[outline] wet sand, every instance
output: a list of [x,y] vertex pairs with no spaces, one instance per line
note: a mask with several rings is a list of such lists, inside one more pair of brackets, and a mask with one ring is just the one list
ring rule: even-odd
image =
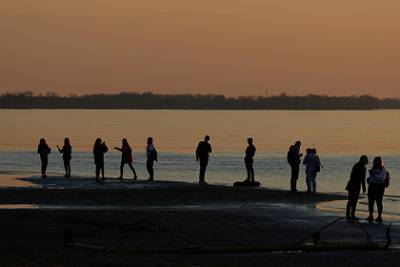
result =
[[[323,266],[392,266],[400,263],[400,254],[396,251],[350,251],[346,250],[310,252],[272,252],[276,246],[287,248],[304,240],[303,245],[311,242],[310,235],[325,225],[337,219],[337,215],[315,209],[316,204],[323,202],[342,200],[345,196],[330,194],[292,194],[286,191],[263,188],[240,188],[218,185],[201,185],[176,182],[157,182],[108,180],[103,184],[96,184],[93,179],[83,178],[69,179],[54,177],[44,180],[34,177],[22,179],[33,186],[0,188],[0,266],[18,265],[23,266],[114,266],[127,265],[150,266]],[[361,226],[341,221],[321,232],[321,244],[366,244],[366,236]],[[385,230],[387,225],[370,224],[365,227],[375,243],[382,247],[386,241]],[[67,229],[72,235],[72,241],[91,247],[73,246],[64,247],[63,234]],[[398,243],[400,235],[395,224],[392,230],[393,241]]]

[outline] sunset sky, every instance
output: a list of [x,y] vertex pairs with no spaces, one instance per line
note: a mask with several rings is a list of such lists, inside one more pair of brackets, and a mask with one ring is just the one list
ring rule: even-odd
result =
[[271,94],[306,94],[310,93],[334,95],[370,94],[382,97],[400,97],[400,1],[395,0],[234,0],[19,0],[1,0],[0,17],[0,93],[28,90],[38,93],[53,91],[63,95],[102,92],[139,91],[151,91],[157,93],[212,93],[232,96],[243,95],[264,95],[266,90]]

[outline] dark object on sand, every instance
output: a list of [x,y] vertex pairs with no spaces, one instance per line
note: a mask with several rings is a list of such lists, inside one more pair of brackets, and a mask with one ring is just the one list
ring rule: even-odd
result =
[[252,181],[246,180],[244,181],[239,181],[234,183],[233,185],[236,186],[253,187],[258,187],[262,184],[261,183],[257,181]]

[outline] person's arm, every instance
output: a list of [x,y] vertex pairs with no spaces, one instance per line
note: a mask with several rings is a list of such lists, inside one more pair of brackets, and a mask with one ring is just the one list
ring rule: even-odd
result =
[[361,182],[363,192],[365,195],[366,191],[366,181],[365,176],[362,180],[362,184]]
[[212,148],[210,144],[207,145],[209,145],[208,150],[209,153],[212,153]]
[[122,148],[114,147],[114,149],[119,151],[122,152]]
[[59,152],[62,153],[64,152],[64,146],[61,150],[60,147],[58,145],[56,146]]
[[104,151],[103,149],[104,153],[108,152],[108,148],[105,143],[103,143],[103,147]]
[[390,174],[388,171],[387,174],[385,183],[386,187],[388,187],[390,183]]

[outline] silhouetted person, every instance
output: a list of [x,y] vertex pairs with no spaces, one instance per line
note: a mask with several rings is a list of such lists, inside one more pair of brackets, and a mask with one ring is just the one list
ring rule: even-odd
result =
[[66,172],[65,177],[70,177],[71,175],[71,169],[70,165],[72,149],[69,138],[65,138],[63,147],[60,149],[61,148],[57,145],[59,152],[63,154],[63,159],[65,171]]
[[371,222],[373,221],[374,204],[376,201],[378,212],[378,216],[375,220],[378,222],[382,222],[383,204],[383,196],[385,191],[385,187],[389,187],[390,176],[388,171],[384,167],[383,161],[381,157],[376,157],[373,162],[373,166],[369,173],[371,175],[367,178],[368,188],[368,199],[369,215],[367,220]]
[[115,149],[121,152],[122,152],[121,159],[120,171],[120,175],[119,179],[122,180],[123,178],[123,173],[124,165],[127,164],[132,171],[134,176],[133,179],[136,180],[137,180],[137,175],[134,168],[132,164],[133,160],[132,154],[132,150],[129,144],[128,143],[126,138],[125,138],[123,139],[122,140],[122,146],[121,148],[115,147]]
[[146,161],[146,168],[149,174],[148,182],[149,181],[154,181],[154,168],[153,170],[154,161],[157,161],[157,152],[153,144],[153,139],[152,137],[148,137],[147,139],[146,156],[147,160]]
[[101,181],[100,178],[100,171],[101,173],[103,182],[104,180],[104,155],[108,150],[108,148],[104,142],[99,138],[96,139],[93,149],[94,159],[94,160],[96,167],[96,181]]
[[356,221],[358,220],[355,215],[356,211],[356,208],[358,201],[361,188],[362,188],[364,195],[366,191],[366,182],[365,180],[367,171],[366,166],[368,163],[368,156],[363,155],[357,163],[353,166],[351,174],[350,179],[347,184],[346,189],[348,192],[348,200],[346,208],[346,217],[348,221]]
[[288,162],[291,168],[291,179],[290,183],[291,187],[291,192],[296,193],[297,193],[297,181],[299,177],[299,175],[301,160],[302,154],[300,153],[301,143],[302,142],[298,141],[295,144],[290,147],[288,152],[287,159]]
[[303,163],[306,167],[306,175],[307,193],[316,193],[316,177],[318,172],[320,171],[321,165],[315,149],[311,149],[309,148],[303,161]]
[[200,163],[199,184],[206,184],[205,179],[205,175],[209,159],[209,155],[212,151],[211,145],[209,143],[210,138],[207,134],[207,136],[205,136],[204,141],[199,142],[199,143],[196,150],[196,161],[200,161]]
[[47,178],[46,172],[48,163],[48,154],[52,153],[50,148],[47,144],[44,138],[41,138],[38,146],[37,153],[41,154],[40,155],[41,163],[41,170],[42,178]]
[[253,138],[247,138],[248,146],[245,151],[245,159],[244,157],[247,174],[247,178],[246,181],[253,182],[254,182],[254,172],[253,165],[256,148],[253,144]]

